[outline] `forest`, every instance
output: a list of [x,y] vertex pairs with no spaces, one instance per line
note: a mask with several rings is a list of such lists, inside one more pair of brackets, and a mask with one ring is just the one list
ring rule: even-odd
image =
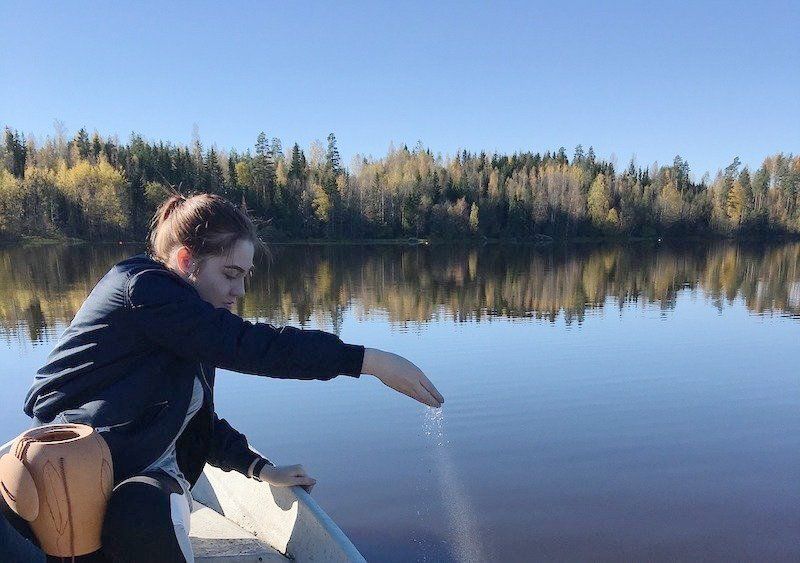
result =
[[422,145],[391,147],[383,157],[355,155],[348,167],[342,163],[334,133],[304,149],[296,143],[289,147],[261,131],[251,149],[226,151],[214,145],[204,146],[196,130],[189,146],[149,140],[134,132],[126,142],[82,128],[70,137],[58,121],[53,134],[40,141],[7,126],[0,147],[0,240],[13,241],[26,237],[96,241],[142,241],[154,210],[170,191],[218,193],[252,211],[268,241],[423,238],[451,240],[472,238],[525,240],[535,238],[779,236],[800,234],[800,157],[781,153],[765,157],[759,169],[751,170],[735,157],[713,176],[694,179],[688,162],[678,155],[670,164],[642,166],[633,161],[617,170],[614,162],[597,158],[592,147],[576,146],[570,156],[564,146],[553,151],[494,154],[463,151],[445,157]]

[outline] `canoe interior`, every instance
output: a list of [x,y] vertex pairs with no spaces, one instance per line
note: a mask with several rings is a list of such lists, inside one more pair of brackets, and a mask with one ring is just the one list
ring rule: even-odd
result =
[[[225,472],[208,465],[191,492],[196,501],[192,516],[192,529],[190,533],[198,562],[215,561],[237,562],[256,561],[292,561],[361,562],[366,561],[345,534],[314,500],[301,487],[276,487],[250,479],[236,472]],[[7,453],[11,444],[11,440],[0,448],[0,455]]]

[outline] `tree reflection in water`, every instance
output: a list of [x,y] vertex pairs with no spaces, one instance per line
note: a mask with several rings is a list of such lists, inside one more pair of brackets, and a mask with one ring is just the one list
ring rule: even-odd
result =
[[[568,324],[581,322],[588,310],[639,302],[657,304],[666,311],[673,310],[679,291],[699,289],[720,310],[738,298],[755,314],[772,313],[800,317],[800,243],[772,244],[718,242],[669,245],[642,243],[540,247],[520,245],[453,246],[344,245],[336,246],[293,245],[273,247],[273,261],[261,261],[238,313],[247,318],[265,320],[275,324],[308,324],[312,320],[337,330],[347,309],[360,319],[377,313],[397,324],[446,320],[479,322],[489,317],[531,317],[553,321],[562,314]],[[58,327],[69,322],[97,280],[116,262],[143,249],[133,246],[49,246],[0,249],[0,329],[5,339],[39,342],[53,338]]]

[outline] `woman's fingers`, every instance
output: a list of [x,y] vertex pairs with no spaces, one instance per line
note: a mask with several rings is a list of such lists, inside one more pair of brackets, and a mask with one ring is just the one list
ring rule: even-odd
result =
[[[442,396],[420,368],[411,362],[408,362],[413,368],[416,373],[414,375],[418,386],[422,387],[423,391],[423,395],[427,400],[420,401],[430,406],[439,407],[444,400]],[[430,399],[434,400],[434,404],[430,403]]]
[[429,392],[418,382],[410,382],[410,385],[406,387],[402,387],[394,388],[409,397],[424,404],[431,406],[430,402],[432,399]]
[[420,371],[417,382],[417,387],[421,388],[421,392],[425,399],[423,402],[428,405],[434,407],[440,407],[443,399],[428,378]]
[[308,475],[305,469],[301,464],[275,467],[267,474],[266,481],[275,486],[300,486],[309,491],[316,484],[316,480]]
[[306,492],[310,493],[316,483],[315,479],[307,477],[301,477],[303,478],[298,478],[294,484],[302,487]]
[[418,383],[415,388],[415,398],[420,402],[429,406],[433,407],[437,407],[441,406],[437,399],[420,383]]
[[426,405],[433,407],[437,407],[441,406],[439,401],[435,397],[419,380],[418,380],[410,384],[410,387],[402,388],[395,388],[400,392]]
[[425,389],[437,400],[440,404],[444,402],[444,398],[439,392],[430,380],[423,374],[422,374],[420,378],[420,382]]

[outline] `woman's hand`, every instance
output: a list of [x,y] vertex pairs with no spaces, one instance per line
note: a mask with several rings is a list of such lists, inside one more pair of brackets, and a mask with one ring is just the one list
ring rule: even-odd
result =
[[376,376],[385,385],[431,407],[440,407],[445,400],[428,378],[416,365],[399,355],[372,348],[366,348],[363,361],[362,372]]
[[309,494],[316,483],[316,480],[308,476],[303,466],[299,465],[279,466],[264,465],[259,474],[259,479],[272,485],[277,486],[302,486]]

